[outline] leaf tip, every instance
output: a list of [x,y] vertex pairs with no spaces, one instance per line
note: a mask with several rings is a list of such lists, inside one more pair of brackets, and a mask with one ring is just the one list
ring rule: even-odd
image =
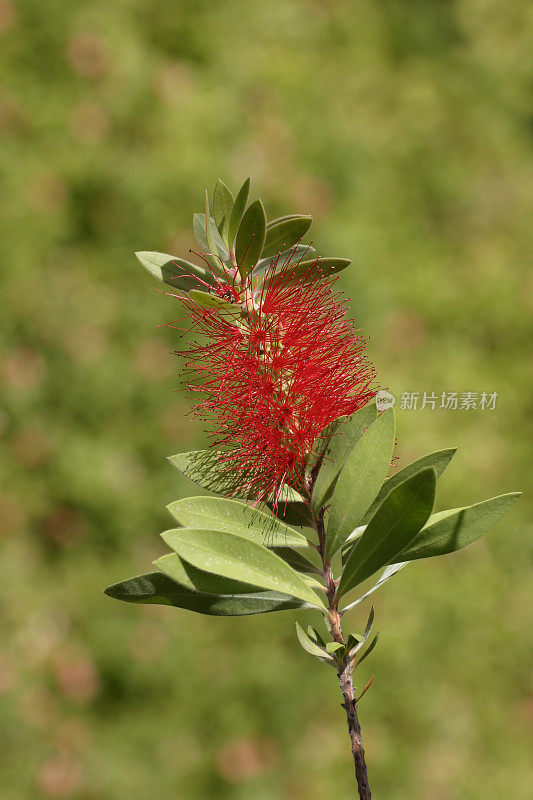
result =
[[149,251],[135,251],[134,254],[139,263],[144,267],[145,267],[145,263],[146,257],[149,253]]

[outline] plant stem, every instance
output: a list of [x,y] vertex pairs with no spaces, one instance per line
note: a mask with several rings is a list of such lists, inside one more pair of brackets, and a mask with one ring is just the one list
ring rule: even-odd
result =
[[344,700],[343,706],[346,712],[351,748],[354,764],[359,796],[360,800],[371,800],[371,793],[368,781],[367,769],[361,734],[360,724],[358,719],[352,675],[348,664],[339,674],[339,681]]
[[[368,781],[367,769],[361,734],[361,728],[359,723],[355,698],[355,689],[352,678],[352,667],[349,659],[344,658],[338,672],[339,682],[344,701],[342,705],[346,712],[347,721],[355,772],[360,800],[371,800],[371,792]],[[341,616],[338,610],[338,601],[336,597],[337,583],[334,578],[329,560],[325,558],[325,532],[324,531],[323,510],[315,521],[319,544],[319,551],[322,559],[325,589],[328,601],[330,630],[333,640],[344,645],[341,623]]]

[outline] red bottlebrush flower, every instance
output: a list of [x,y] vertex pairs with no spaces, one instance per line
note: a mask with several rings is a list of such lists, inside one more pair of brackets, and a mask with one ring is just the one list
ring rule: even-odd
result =
[[346,317],[346,301],[334,289],[335,279],[322,277],[316,269],[299,278],[290,265],[268,275],[261,287],[242,289],[239,299],[243,311],[233,314],[202,306],[189,299],[182,299],[194,328],[204,337],[183,352],[189,390],[205,397],[192,408],[196,415],[213,426],[211,433],[219,469],[223,471],[232,495],[277,503],[285,483],[303,491],[305,464],[315,441],[329,424],[343,415],[350,415],[368,402],[374,393],[371,385],[375,374],[364,353],[364,339],[357,334],[352,320]]

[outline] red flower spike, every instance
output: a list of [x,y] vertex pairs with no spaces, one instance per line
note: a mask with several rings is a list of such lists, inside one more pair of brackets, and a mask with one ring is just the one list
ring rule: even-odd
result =
[[365,355],[365,342],[346,315],[346,301],[333,290],[336,279],[323,277],[313,266],[307,275],[297,277],[288,265],[267,274],[261,290],[243,292],[247,299],[241,316],[221,315],[217,310],[200,306],[188,298],[182,300],[194,328],[205,340],[197,341],[181,354],[185,359],[185,372],[189,375],[188,390],[203,393],[203,399],[193,406],[193,413],[212,426],[211,436],[218,464],[233,488],[230,494],[278,504],[284,483],[305,492],[304,479],[305,464],[315,441],[329,424],[341,416],[352,414],[369,401],[375,392],[372,386],[375,374]]

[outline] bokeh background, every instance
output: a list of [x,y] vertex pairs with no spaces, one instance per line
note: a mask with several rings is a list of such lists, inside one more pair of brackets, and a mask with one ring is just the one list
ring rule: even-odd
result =
[[[175,332],[155,326],[176,317],[176,304],[160,293],[132,256],[136,249],[157,249],[184,256],[192,245],[191,212],[202,210],[202,191],[220,176],[235,189],[250,174],[272,217],[291,212],[313,213],[319,253],[356,259],[339,284],[352,298],[353,315],[366,333],[381,383],[394,391],[498,392],[496,410],[398,410],[398,464],[454,444],[461,449],[440,483],[439,508],[467,504],[508,490],[527,490],[516,509],[484,540],[461,554],[407,568],[375,598],[381,644],[360,669],[359,686],[375,671],[375,684],[362,702],[361,713],[374,794],[389,800],[478,800],[531,797],[532,662],[531,525],[533,279],[531,268],[533,199],[532,8],[525,0],[324,1],[194,0],[0,0],[0,228],[1,534],[0,775],[3,800],[62,798],[105,800],[188,798],[234,800],[349,798],[355,795],[345,724],[333,672],[304,654],[295,642],[293,613],[234,620],[205,618],[173,609],[117,604],[100,593],[101,587],[145,570],[163,549],[157,534],[167,526],[164,504],[195,491],[165,461],[165,456],[205,441],[178,392]],[[357,631],[369,610],[366,605],[350,619]]]

